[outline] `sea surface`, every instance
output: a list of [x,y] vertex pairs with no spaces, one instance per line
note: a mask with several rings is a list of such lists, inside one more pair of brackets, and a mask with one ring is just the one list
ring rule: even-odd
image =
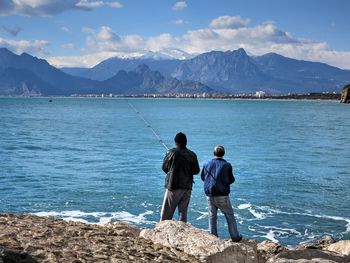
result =
[[[225,159],[233,164],[236,181],[231,188],[231,199],[240,232],[246,237],[260,241],[267,239],[291,246],[317,239],[327,234],[339,239],[350,239],[350,106],[333,101],[226,100],[170,99],[72,98],[35,98],[0,98],[0,212],[30,213],[98,224],[113,221],[126,221],[141,227],[152,227],[158,222],[164,191],[164,176],[161,166],[166,149],[159,141],[151,129],[161,138],[168,147],[173,147],[173,138],[177,132],[182,131],[188,136],[188,148],[196,152],[201,166],[212,157],[212,148],[220,143],[226,147]],[[196,176],[189,208],[189,223],[208,231],[207,203],[200,176]],[[220,238],[229,238],[225,217],[220,214],[218,221]]]

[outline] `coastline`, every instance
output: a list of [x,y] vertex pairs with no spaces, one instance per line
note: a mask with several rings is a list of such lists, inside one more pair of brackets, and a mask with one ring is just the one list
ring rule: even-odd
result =
[[[232,261],[221,261],[225,262],[242,262],[242,258],[247,257],[244,262],[260,263],[267,262],[350,262],[350,240],[336,242],[332,237],[328,236],[312,244],[301,244],[293,249],[284,247],[279,244],[266,240],[258,244],[256,240],[244,240],[239,243],[219,239],[188,224],[172,221],[164,221],[160,223],[153,229],[146,229],[142,230],[132,225],[122,222],[97,225],[70,221],[49,217],[42,217],[26,214],[0,213],[0,262],[85,262],[218,262],[213,259],[232,258]],[[211,238],[212,245],[205,248],[198,246],[202,242],[207,242]],[[168,234],[165,243],[159,238]],[[304,261],[288,261],[288,258],[293,258]],[[194,243],[188,248],[188,240]],[[217,250],[213,252],[215,245]]]
[[311,93],[309,94],[300,94],[278,95],[267,95],[260,97],[253,95],[235,95],[231,94],[227,95],[216,94],[212,95],[192,94],[155,94],[129,95],[107,94],[76,94],[68,96],[0,96],[0,98],[41,98],[45,99],[60,98],[71,98],[92,99],[96,98],[107,99],[160,99],[188,99],[211,100],[252,100],[256,101],[275,100],[285,100],[318,101],[341,101],[341,93]]

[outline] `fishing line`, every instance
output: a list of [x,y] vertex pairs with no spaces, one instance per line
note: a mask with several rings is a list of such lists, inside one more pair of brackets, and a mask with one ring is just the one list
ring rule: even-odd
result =
[[167,152],[169,149],[166,145],[161,138],[150,124],[142,115],[140,111],[135,108],[134,105],[129,102],[129,100],[126,100],[126,101],[128,104],[135,112],[143,121],[146,125],[152,132],[157,139],[158,139],[159,143],[160,143],[166,148]]

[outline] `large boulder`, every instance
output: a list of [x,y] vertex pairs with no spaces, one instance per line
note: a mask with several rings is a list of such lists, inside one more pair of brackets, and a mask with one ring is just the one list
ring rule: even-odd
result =
[[140,229],[124,223],[111,223],[103,225],[87,224],[79,222],[68,222],[61,219],[15,214],[4,214],[0,213],[0,263],[18,263],[22,262],[31,263],[37,262],[54,263],[61,262],[65,263],[78,262],[136,262],[140,263],[145,262],[160,262],[164,263],[185,262],[200,262],[196,258],[185,253],[165,247],[139,237]]
[[297,246],[296,250],[311,249],[322,249],[330,245],[331,244],[335,243],[336,241],[332,236],[326,235],[327,236],[323,236],[321,239],[314,242],[308,243],[303,243]]
[[342,240],[335,243],[331,244],[323,249],[335,252],[343,255],[350,256],[350,240]]
[[285,251],[289,250],[285,247],[279,244],[268,240],[264,240],[263,242],[259,243],[257,247],[258,253],[259,263],[264,262],[265,262],[270,258],[284,251]]
[[237,243],[227,240],[222,240],[209,233],[194,227],[189,224],[182,222],[177,222],[170,220],[159,222],[154,229],[145,229],[140,232],[140,237],[150,240],[154,243],[159,244],[182,251],[186,253],[194,256],[204,262],[237,263],[258,263],[257,248],[257,243],[254,241],[245,241]]
[[350,103],[350,84],[346,85],[342,90],[341,94],[341,98],[340,102],[345,103]]
[[328,251],[323,251],[319,249],[305,249],[303,250],[290,250],[282,252],[268,260],[267,263],[339,263],[350,263],[350,256],[343,256],[339,254]]

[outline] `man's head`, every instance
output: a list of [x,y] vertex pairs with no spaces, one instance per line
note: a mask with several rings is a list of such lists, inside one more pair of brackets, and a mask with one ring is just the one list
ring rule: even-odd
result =
[[185,134],[181,132],[177,133],[174,139],[176,146],[181,147],[186,147],[187,143],[187,139]]
[[225,153],[225,150],[223,146],[219,145],[216,145],[218,146],[215,146],[213,151],[214,155],[214,156],[219,157],[223,157]]

